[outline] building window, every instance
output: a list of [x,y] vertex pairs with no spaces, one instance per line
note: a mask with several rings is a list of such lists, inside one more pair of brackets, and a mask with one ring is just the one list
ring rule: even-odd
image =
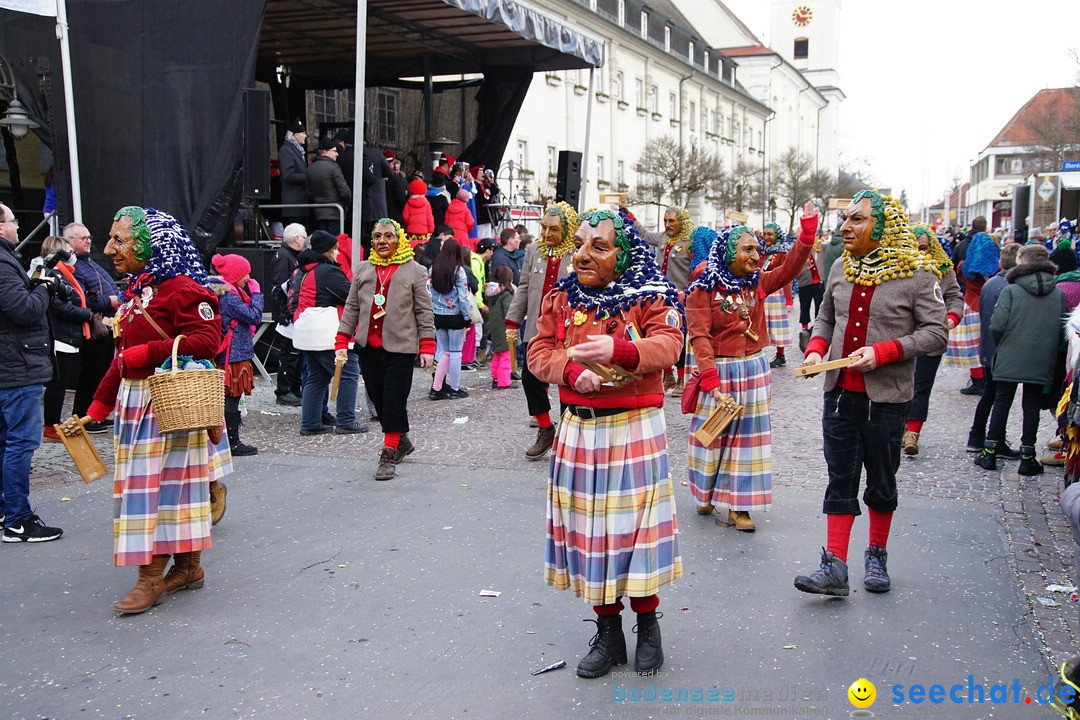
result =
[[598,154],[597,159],[597,180],[601,180],[605,178],[605,161],[604,156]]
[[617,163],[617,167],[616,180],[619,185],[623,185],[625,182],[625,166],[624,161],[620,160]]
[[677,120],[679,119],[679,115],[677,111],[677,95],[673,92],[669,92],[669,117],[672,119]]
[[523,140],[517,140],[517,162],[519,166],[519,169],[528,169],[528,148],[527,141]]
[[378,141],[382,147],[398,147],[399,109],[399,99],[398,90],[379,88],[377,92],[375,105],[376,115],[376,129]]
[[648,38],[648,26],[649,16],[648,11],[642,10],[640,16],[640,36],[643,40]]
[[793,59],[799,60],[800,59],[808,59],[808,38],[797,38],[794,40]]
[[312,92],[312,108],[316,126],[325,122],[337,122],[337,99],[335,90],[316,90]]
[[689,62],[692,66],[694,64],[695,44],[693,41],[690,41],[689,44],[688,54]]
[[649,96],[650,110],[653,112],[658,112],[658,87],[654,84],[649,85]]
[[703,66],[707,73],[710,69],[709,64],[710,59],[709,56],[709,52],[705,51],[703,55]]
[[642,78],[636,78],[636,107],[641,108],[646,107],[645,103],[644,86]]
[[557,150],[555,146],[548,145],[547,148],[547,172],[550,174],[556,174],[557,170]]
[[689,122],[689,127],[692,131],[696,129],[696,104],[694,101],[690,101],[688,106]]
[[617,8],[618,24],[621,27],[625,25],[625,0],[618,0]]
[[664,35],[664,42],[666,51],[670,51],[671,41],[671,30],[670,26],[665,26]]
[[624,101],[624,75],[622,71],[615,71],[613,78],[611,92],[612,96],[618,101]]

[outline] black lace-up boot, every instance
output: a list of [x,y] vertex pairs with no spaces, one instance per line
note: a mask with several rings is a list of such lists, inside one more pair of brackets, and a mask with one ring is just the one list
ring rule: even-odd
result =
[[592,650],[579,662],[576,671],[578,676],[588,678],[597,678],[608,674],[612,666],[620,666],[627,663],[627,657],[625,639],[622,629],[621,615],[599,616],[596,620],[586,619],[585,622],[595,622],[598,630],[589,643]]
[[647,674],[652,674],[662,666],[664,658],[661,642],[661,635],[658,620],[664,615],[655,611],[637,614],[637,624],[634,629],[637,636],[634,667],[637,672]]

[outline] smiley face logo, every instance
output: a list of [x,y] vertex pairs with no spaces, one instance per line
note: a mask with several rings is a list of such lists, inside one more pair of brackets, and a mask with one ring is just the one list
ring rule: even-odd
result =
[[849,700],[854,707],[862,709],[867,708],[873,704],[876,698],[876,689],[874,685],[864,678],[860,678],[848,688],[848,696]]

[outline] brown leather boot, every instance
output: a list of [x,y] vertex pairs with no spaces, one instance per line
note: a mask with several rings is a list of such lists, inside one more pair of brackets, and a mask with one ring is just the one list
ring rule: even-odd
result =
[[665,393],[669,391],[678,384],[675,374],[669,370],[665,370],[662,377],[663,389]]
[[137,583],[125,598],[113,605],[114,609],[122,613],[133,614],[142,613],[160,602],[166,591],[162,577],[170,555],[154,555],[150,564],[140,566]]
[[552,447],[556,432],[556,426],[552,425],[546,428],[539,428],[536,440],[525,452],[526,458],[530,460],[542,460]]
[[211,506],[211,516],[212,526],[218,524],[224,515],[226,510],[226,501],[227,487],[224,482],[216,481],[212,481],[209,486]]
[[174,556],[174,563],[164,578],[165,593],[170,594],[183,589],[193,590],[202,588],[204,584],[204,571],[200,564],[201,550],[187,553],[179,553]]

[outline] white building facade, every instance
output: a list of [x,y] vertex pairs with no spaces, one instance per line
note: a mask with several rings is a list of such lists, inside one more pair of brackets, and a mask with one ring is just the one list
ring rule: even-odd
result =
[[[704,40],[668,0],[653,0],[647,5],[637,0],[538,0],[537,5],[605,42],[605,65],[592,72],[592,94],[589,90],[590,73],[587,69],[535,75],[513,131],[505,156],[530,172],[518,198],[554,195],[559,150],[585,151],[587,121],[591,99],[592,111],[588,156],[583,159],[585,180],[581,190],[580,208],[596,207],[601,193],[629,191],[640,182],[634,168],[647,141],[668,135],[690,150],[702,149],[718,153],[729,171],[741,160],[756,165],[766,164],[765,143],[766,120],[772,113],[769,107],[755,98],[736,81],[736,64]],[[687,203],[696,224],[723,227],[726,208],[715,206],[703,195]],[[661,208],[653,206],[632,208],[645,223],[656,227]]]

